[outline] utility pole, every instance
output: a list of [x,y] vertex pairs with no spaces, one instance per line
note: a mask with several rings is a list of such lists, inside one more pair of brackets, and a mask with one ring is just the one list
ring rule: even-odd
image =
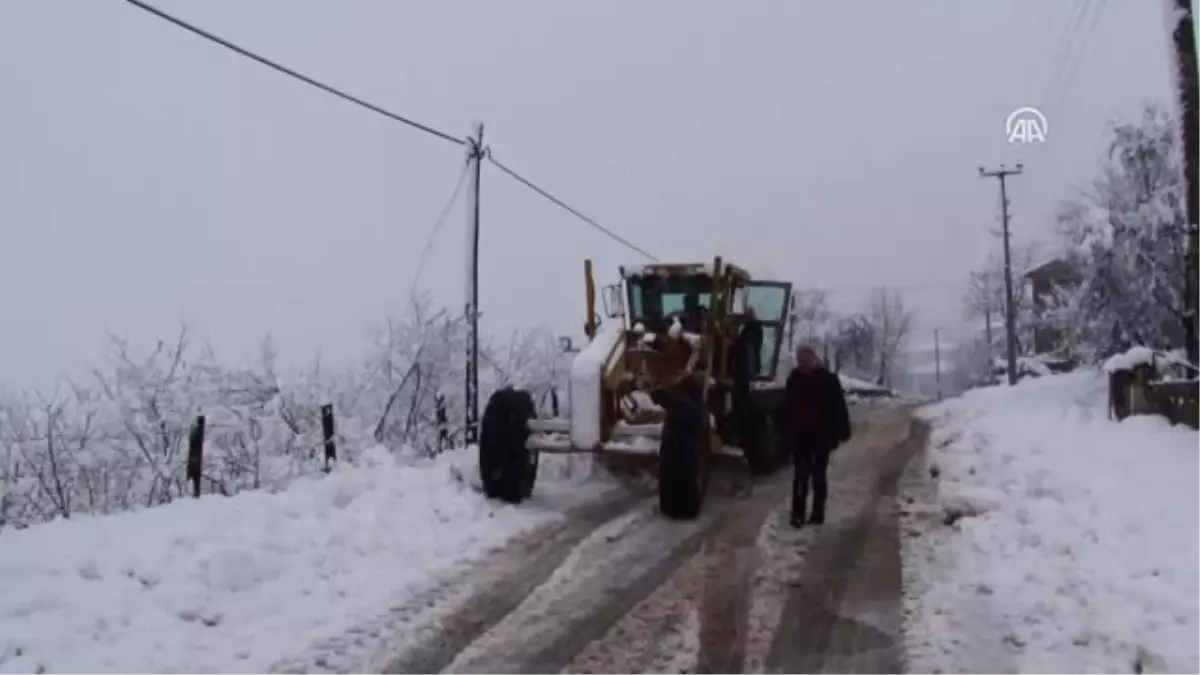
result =
[[468,160],[472,165],[468,170],[470,183],[467,192],[467,264],[466,297],[464,312],[467,327],[466,348],[464,421],[464,445],[476,444],[478,440],[479,405],[478,396],[478,358],[479,354],[478,327],[479,310],[478,305],[479,288],[478,281],[479,263],[480,195],[481,164],[485,153],[483,145],[483,123],[476,123],[472,136],[467,139]]
[[940,353],[940,330],[935,327],[934,332],[935,362],[935,372],[937,391],[937,399],[942,401],[943,395],[941,380]]
[[991,286],[989,274],[982,275],[983,291],[985,298],[985,307],[984,311],[985,325],[985,337],[987,341],[987,347],[989,362],[989,367],[992,367],[993,348],[994,342],[991,300]]
[[1200,255],[1200,235],[1197,230],[1200,219],[1200,153],[1200,95],[1198,91],[1197,52],[1194,28],[1194,17],[1190,0],[1166,0],[1167,22],[1174,48],[1177,97],[1183,146],[1183,156],[1186,191],[1187,242],[1185,311],[1188,315],[1186,344],[1187,356],[1192,363],[1200,362],[1200,327],[1197,323],[1200,303],[1200,292],[1197,288],[1198,262]]
[[979,175],[983,178],[995,178],[999,179],[1001,205],[1005,291],[1005,316],[1007,368],[1009,385],[1014,386],[1017,381],[1016,326],[1011,265],[1009,219],[1006,186],[1006,178],[1011,175],[1020,175],[1023,170],[1023,164],[1017,164],[1015,168],[1009,170],[1002,163],[998,169],[990,171],[979,166]]
[[789,355],[794,355],[795,351],[794,339],[798,320],[796,313],[796,294],[792,293],[789,299],[789,313],[788,322],[787,345]]

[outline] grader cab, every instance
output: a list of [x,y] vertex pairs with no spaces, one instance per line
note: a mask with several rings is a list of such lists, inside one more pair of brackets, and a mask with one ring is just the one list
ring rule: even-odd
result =
[[714,454],[742,456],[752,473],[770,473],[780,462],[771,414],[783,388],[776,377],[791,291],[789,282],[753,280],[748,272],[717,257],[711,263],[646,265],[620,268],[620,282],[605,288],[603,300],[609,320],[602,325],[595,310],[596,296],[591,261],[584,261],[588,343],[574,357],[570,368],[568,417],[538,418],[530,393],[506,387],[491,396],[483,414],[479,445],[480,472],[486,495],[516,504],[532,494],[540,453],[592,453],[640,457],[656,463],[660,511],[671,519],[691,519],[700,514]]

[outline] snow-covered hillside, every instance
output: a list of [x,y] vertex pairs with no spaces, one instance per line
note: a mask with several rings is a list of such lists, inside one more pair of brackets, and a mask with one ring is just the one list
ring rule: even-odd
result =
[[[321,643],[368,624],[431,583],[439,572],[475,556],[521,531],[562,516],[564,509],[596,496],[608,483],[554,472],[563,458],[549,460],[532,499],[518,508],[489,502],[470,485],[477,477],[474,452],[454,451],[433,460],[402,458],[379,446],[365,451],[355,465],[343,464],[327,477],[300,479],[276,495],[263,491],[179,501],[156,508],[101,517],[79,517],[0,533],[0,672],[262,672]],[[363,648],[371,649],[369,631],[362,632]]]
[[917,672],[1108,672],[1196,672],[1200,667],[1197,637],[1200,596],[1197,432],[1154,417],[1134,417],[1119,423],[1106,419],[1106,379],[1090,370],[975,391],[922,411],[933,427],[926,463],[912,463],[901,500],[908,535],[903,538],[910,668]]

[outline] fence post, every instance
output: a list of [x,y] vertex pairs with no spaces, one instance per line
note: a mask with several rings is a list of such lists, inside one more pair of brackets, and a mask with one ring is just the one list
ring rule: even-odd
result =
[[336,462],[336,446],[334,438],[335,432],[333,408],[332,404],[323,404],[320,410],[324,444],[324,456],[325,462],[324,471],[327,473],[331,471],[333,462]]
[[1119,369],[1109,373],[1109,402],[1111,417],[1119,421],[1124,420],[1129,414],[1129,390],[1132,379],[1132,372],[1126,369]]
[[437,431],[438,435],[437,452],[439,453],[447,449],[449,442],[448,419],[448,413],[446,405],[446,399],[444,393],[438,392],[435,396],[435,409]]
[[198,415],[190,429],[187,462],[187,479],[192,482],[194,498],[199,498],[201,494],[201,486],[203,459],[203,447],[205,431],[205,415]]

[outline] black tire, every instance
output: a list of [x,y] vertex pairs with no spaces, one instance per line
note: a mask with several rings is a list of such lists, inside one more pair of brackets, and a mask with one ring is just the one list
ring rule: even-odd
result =
[[529,435],[528,422],[535,417],[535,407],[531,395],[525,391],[507,387],[494,393],[488,401],[482,418],[478,450],[480,474],[485,496],[511,503],[519,503],[531,496],[537,473],[538,453],[525,448]]
[[769,413],[758,406],[751,404],[750,409],[746,411],[741,421],[740,440],[744,458],[752,474],[763,476],[771,474],[779,468],[779,464],[774,427],[772,417]]
[[668,518],[678,520],[688,520],[696,518],[701,510],[708,484],[709,456],[711,442],[708,415],[702,404],[691,397],[680,396],[670,403],[664,423],[659,450],[658,485],[660,511]]

